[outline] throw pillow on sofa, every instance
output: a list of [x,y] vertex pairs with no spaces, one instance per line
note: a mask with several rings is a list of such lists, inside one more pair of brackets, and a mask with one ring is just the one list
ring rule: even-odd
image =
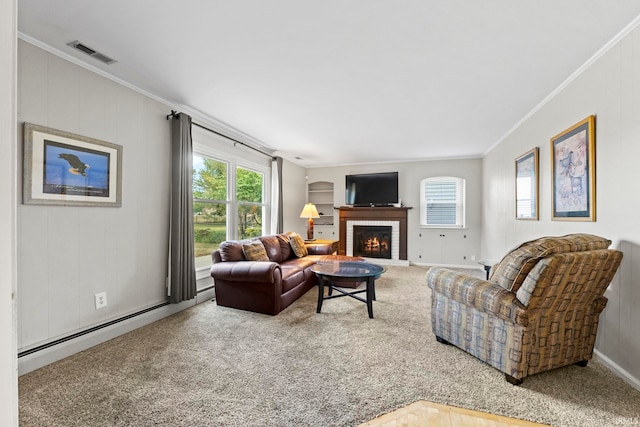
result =
[[259,240],[255,240],[242,245],[242,249],[246,259],[252,261],[270,261],[263,243]]
[[290,244],[293,251],[296,256],[300,258],[307,256],[308,252],[303,239],[300,235],[296,234],[290,234]]

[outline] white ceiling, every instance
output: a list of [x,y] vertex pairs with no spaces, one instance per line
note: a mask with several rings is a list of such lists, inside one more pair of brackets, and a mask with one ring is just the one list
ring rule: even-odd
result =
[[[640,8],[639,0],[321,0],[93,0],[18,0],[20,37],[77,59],[145,91],[192,115],[195,121],[205,125],[220,124],[249,143],[257,142],[304,167],[428,159],[481,156],[629,25],[637,25]],[[107,66],[65,45],[75,39],[119,62]]]

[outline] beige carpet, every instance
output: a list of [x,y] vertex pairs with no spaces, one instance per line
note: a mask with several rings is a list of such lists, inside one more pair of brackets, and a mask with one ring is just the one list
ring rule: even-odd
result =
[[454,347],[438,344],[431,333],[429,317],[429,291],[425,283],[426,267],[390,267],[377,284],[377,300],[374,304],[374,319],[367,319],[366,304],[347,298],[325,301],[321,314],[315,314],[317,291],[313,289],[278,316],[273,317],[221,307],[210,301],[19,378],[20,426],[354,426],[417,401],[424,400],[557,426],[640,426],[640,393],[593,360],[586,368],[572,366],[527,378],[520,388],[506,383],[503,374]]

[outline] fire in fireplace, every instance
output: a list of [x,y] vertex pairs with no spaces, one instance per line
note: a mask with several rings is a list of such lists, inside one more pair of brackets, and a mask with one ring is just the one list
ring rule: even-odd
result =
[[353,255],[357,256],[375,258],[381,258],[392,259],[392,254],[391,252],[392,226],[362,226],[354,225],[353,230]]

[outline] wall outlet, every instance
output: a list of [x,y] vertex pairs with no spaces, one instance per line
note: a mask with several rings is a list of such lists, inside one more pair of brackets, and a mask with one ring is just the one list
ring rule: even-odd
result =
[[472,261],[476,261],[476,256],[475,255],[471,255],[471,259]]
[[103,308],[107,306],[107,296],[106,292],[103,292],[95,294],[95,306],[96,310],[99,309]]

